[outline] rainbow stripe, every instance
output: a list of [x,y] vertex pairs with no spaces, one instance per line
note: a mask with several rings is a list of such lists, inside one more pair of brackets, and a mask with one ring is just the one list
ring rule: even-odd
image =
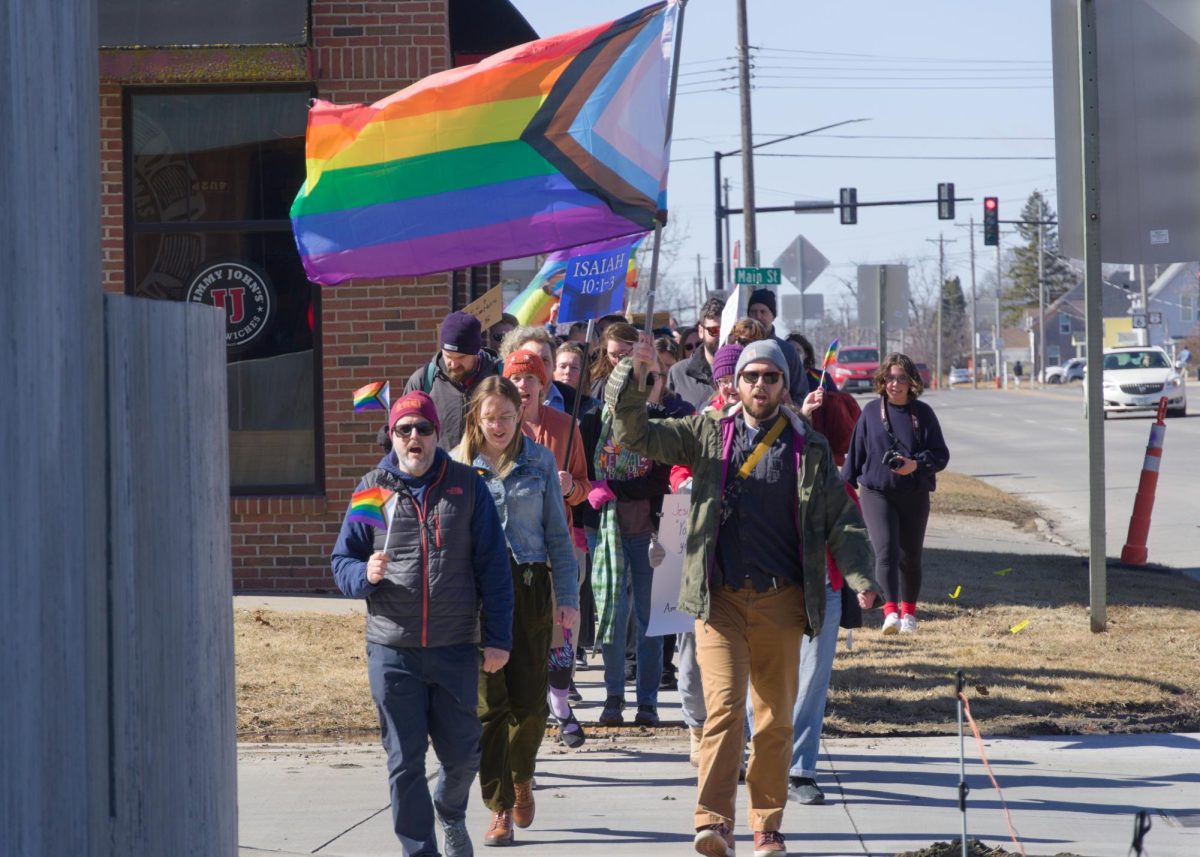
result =
[[[527,287],[510,302],[505,311],[517,318],[521,326],[540,326],[550,322],[551,311],[561,295],[562,285],[570,259],[598,252],[605,241],[592,244],[567,249],[550,254],[541,268]],[[647,235],[642,235],[630,244],[630,258],[625,281],[625,288],[636,288],[638,283],[637,249]]]
[[372,105],[338,105],[318,100],[310,110],[307,137],[307,178],[290,209],[295,237],[309,279],[329,286],[354,277],[412,276],[540,253],[649,230],[665,209],[669,143],[666,137],[668,84],[676,28],[677,0],[668,0],[615,21],[517,46],[474,65],[434,74]]
[[372,410],[388,410],[390,406],[390,382],[382,381],[369,383],[353,392],[353,411],[358,412]]
[[376,486],[355,492],[352,496],[346,521],[360,523],[380,529],[387,529],[388,523],[388,516],[385,511],[390,512],[392,508],[390,504],[393,499],[393,492],[380,487]]
[[837,350],[838,352],[839,339],[835,338],[828,347],[823,360],[822,367],[825,368],[836,362]]

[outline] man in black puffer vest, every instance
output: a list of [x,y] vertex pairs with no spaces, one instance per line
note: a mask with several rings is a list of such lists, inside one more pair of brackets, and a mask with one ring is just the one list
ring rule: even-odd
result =
[[[491,674],[505,665],[512,645],[513,592],[505,538],[495,504],[475,469],[451,460],[438,445],[440,424],[436,407],[428,394],[409,391],[392,405],[388,423],[393,448],[357,486],[331,558],[336,584],[347,597],[367,599],[366,631],[369,681],[380,719],[382,742],[387,753],[394,828],[404,855],[439,854],[434,831],[434,806],[444,832],[443,855],[461,857],[473,853],[464,820],[470,788],[479,768],[481,727],[476,710],[480,667]],[[430,798],[424,762],[430,738],[442,766],[434,798]]]

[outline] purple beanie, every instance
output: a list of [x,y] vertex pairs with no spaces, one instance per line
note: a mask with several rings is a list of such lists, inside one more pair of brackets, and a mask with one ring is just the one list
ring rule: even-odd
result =
[[714,355],[712,366],[712,376],[714,380],[734,374],[735,368],[743,349],[742,345],[734,343],[723,346]]
[[447,351],[470,355],[475,355],[482,349],[481,324],[475,316],[465,312],[457,311],[446,317],[442,325],[440,335],[440,347]]

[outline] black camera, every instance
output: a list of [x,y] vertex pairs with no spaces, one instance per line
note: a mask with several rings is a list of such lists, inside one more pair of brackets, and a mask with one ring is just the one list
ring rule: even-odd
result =
[[897,470],[905,465],[900,454],[895,449],[889,449],[884,454],[882,460],[883,465],[891,470]]

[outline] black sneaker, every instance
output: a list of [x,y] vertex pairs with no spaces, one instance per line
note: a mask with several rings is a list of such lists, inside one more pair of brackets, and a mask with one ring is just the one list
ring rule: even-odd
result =
[[638,710],[635,716],[634,721],[636,725],[648,727],[655,727],[659,725],[659,718],[654,705],[643,704],[638,706]]
[[598,719],[599,725],[612,726],[617,726],[624,724],[623,713],[624,701],[623,697],[617,696],[609,696],[606,700],[602,711]]
[[824,804],[826,798],[814,779],[805,777],[789,777],[789,786],[788,791],[789,799],[803,805],[817,805]]
[[676,675],[674,671],[664,671],[660,680],[659,689],[670,691],[679,689]]
[[627,666],[624,675],[624,680],[626,684],[635,684],[637,675],[635,666]]
[[576,686],[575,682],[572,679],[569,684],[568,692],[567,696],[569,701],[576,703],[581,702],[583,698]]
[[575,716],[572,712],[566,720],[560,721],[559,736],[563,744],[569,748],[577,748],[585,743],[586,737],[581,726]]

